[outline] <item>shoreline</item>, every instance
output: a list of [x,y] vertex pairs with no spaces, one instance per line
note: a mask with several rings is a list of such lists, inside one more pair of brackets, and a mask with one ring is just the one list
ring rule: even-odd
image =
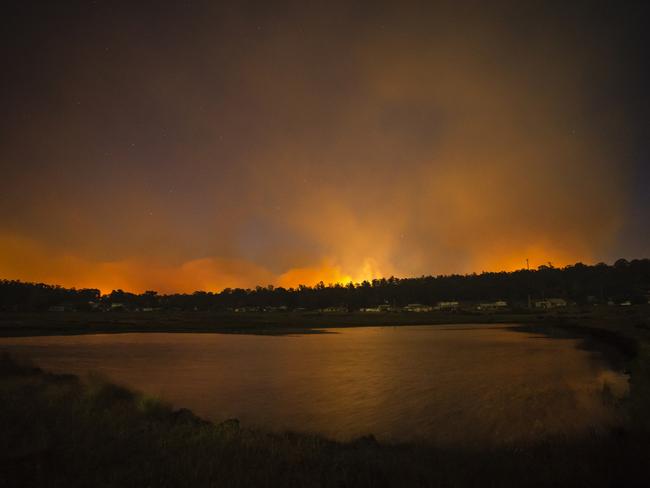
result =
[[[547,317],[530,322],[473,321],[479,327],[501,324],[523,332],[581,339],[591,351],[594,345],[610,344],[623,354],[625,366],[630,372],[630,395],[618,408],[623,408],[626,419],[624,426],[600,434],[588,433],[576,439],[554,438],[537,443],[490,448],[443,448],[417,443],[379,443],[371,434],[349,442],[340,442],[309,433],[269,432],[241,426],[235,418],[219,423],[206,422],[187,409],[174,410],[164,403],[107,382],[87,382],[72,375],[53,375],[36,368],[0,369],[0,426],[9,434],[0,446],[0,464],[10,485],[123,486],[151,485],[162,486],[438,486],[479,486],[487,481],[496,486],[582,486],[640,485],[648,478],[646,456],[650,446],[650,421],[646,418],[650,399],[650,344],[644,324],[645,315],[626,315],[620,322],[621,316],[579,317]],[[114,329],[99,333],[148,332],[259,333],[260,327],[205,327],[197,331],[185,326],[172,331],[161,325],[139,331],[114,325]],[[274,333],[317,333],[314,323],[309,327],[273,328]],[[68,330],[69,333],[98,333],[96,327]],[[330,328],[369,326],[373,324],[330,324]],[[374,324],[382,326],[427,325],[427,324]],[[48,327],[46,336],[60,328]]]
[[600,352],[618,368],[622,363],[626,370],[639,369],[632,367],[639,358],[650,363],[650,353],[643,354],[645,344],[650,344],[650,306],[641,306],[624,310],[596,308],[589,310],[568,310],[558,313],[465,314],[461,313],[405,313],[364,314],[358,313],[336,314],[311,313],[247,314],[193,312],[176,313],[172,312],[150,314],[144,313],[0,313],[0,338],[135,333],[206,333],[283,336],[301,334],[330,334],[330,329],[341,329],[361,327],[441,326],[505,326],[519,332],[538,333],[551,337],[575,338],[581,341],[581,348]]
[[316,329],[374,326],[481,324],[511,324],[533,326],[551,326],[591,328],[613,331],[634,338],[643,337],[650,338],[650,305],[624,308],[614,307],[575,307],[552,311],[525,311],[501,313],[435,312],[415,313],[363,313],[359,312],[341,313],[299,312],[271,313],[187,312],[0,312],[0,337],[35,335],[58,335],[100,333],[141,332],[199,332],[264,334],[313,333]]

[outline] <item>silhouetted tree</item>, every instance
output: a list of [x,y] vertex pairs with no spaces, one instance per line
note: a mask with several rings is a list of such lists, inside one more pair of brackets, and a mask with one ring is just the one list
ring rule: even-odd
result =
[[9,280],[0,281],[0,311],[37,311],[60,305],[79,310],[89,309],[91,304],[101,301],[105,309],[113,308],[113,303],[128,310],[159,307],[168,310],[202,310],[223,311],[246,307],[271,310],[281,308],[319,309],[329,307],[344,307],[350,310],[385,304],[401,306],[411,303],[434,304],[439,301],[456,300],[470,302],[504,299],[514,304],[526,305],[528,296],[535,298],[561,297],[581,304],[607,301],[645,303],[650,292],[650,259],[618,260],[611,266],[601,263],[591,266],[578,263],[560,269],[549,264],[540,266],[537,270],[459,275],[426,276],[400,279],[394,277],[377,279],[356,284],[327,284],[320,282],[313,287],[303,285],[293,288],[259,286],[254,289],[227,288],[218,293],[199,291],[192,294],[159,295],[156,291],[147,291],[139,295],[117,289],[101,297],[97,289],[68,289],[58,286]]

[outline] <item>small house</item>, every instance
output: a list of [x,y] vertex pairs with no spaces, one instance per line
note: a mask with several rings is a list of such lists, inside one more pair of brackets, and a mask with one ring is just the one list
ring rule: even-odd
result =
[[415,303],[417,304],[409,304],[404,307],[403,306],[403,311],[410,312],[429,312],[433,310],[433,307],[427,305],[419,304]]
[[499,301],[484,303],[479,304],[478,309],[478,310],[483,311],[491,311],[502,310],[507,309],[508,305],[506,301],[499,300]]

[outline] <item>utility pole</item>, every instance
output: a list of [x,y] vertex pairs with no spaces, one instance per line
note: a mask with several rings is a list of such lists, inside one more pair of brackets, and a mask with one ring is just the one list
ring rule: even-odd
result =
[[[527,299],[528,305],[528,309],[531,309],[531,301],[530,288],[530,284],[529,282]],[[529,260],[530,259],[526,258],[526,268],[528,272],[530,270],[529,265]],[[530,277],[528,277],[528,281],[530,281]]]

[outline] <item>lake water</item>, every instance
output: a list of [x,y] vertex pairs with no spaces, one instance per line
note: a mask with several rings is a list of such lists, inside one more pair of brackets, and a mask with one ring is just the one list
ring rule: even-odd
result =
[[155,396],[215,421],[236,417],[246,426],[257,426],[276,431],[288,430],[314,432],[345,441],[371,432],[381,441],[426,441],[442,445],[484,445],[538,440],[550,436],[572,436],[589,430],[606,428],[620,421],[611,398],[625,396],[628,386],[627,377],[611,368],[599,354],[578,348],[578,340],[553,338],[500,326],[414,326],[329,329],[327,333],[284,336],[170,333],[142,333],[0,339],[0,348],[19,357],[28,357],[47,370],[83,374],[97,371],[114,381]]

